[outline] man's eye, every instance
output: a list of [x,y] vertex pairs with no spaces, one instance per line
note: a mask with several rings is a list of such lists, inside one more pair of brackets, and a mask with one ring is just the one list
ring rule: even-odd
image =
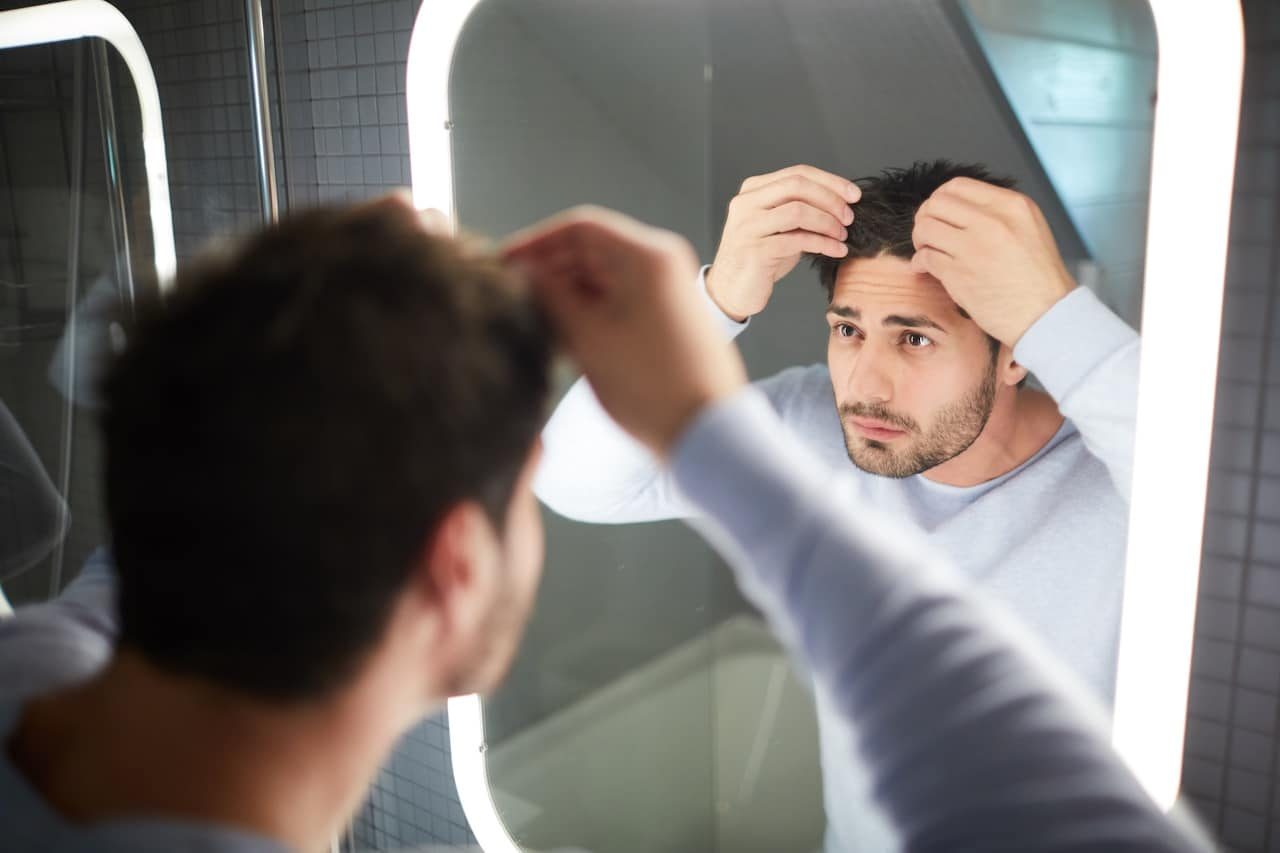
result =
[[932,345],[933,341],[928,337],[922,334],[913,332],[907,332],[902,339],[912,348],[924,348]]
[[848,338],[854,337],[857,333],[856,327],[846,324],[838,324],[834,327],[837,335],[841,337]]

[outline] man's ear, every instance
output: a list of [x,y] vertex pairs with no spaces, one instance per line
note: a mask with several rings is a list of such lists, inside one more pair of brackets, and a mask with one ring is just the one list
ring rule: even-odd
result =
[[1025,380],[1029,373],[1028,369],[1020,364],[1014,359],[1012,349],[1005,344],[1001,344],[997,359],[997,384],[1006,386],[1015,387]]
[[484,604],[493,591],[492,567],[499,558],[497,540],[491,523],[485,511],[474,501],[462,501],[449,508],[440,519],[426,544],[414,581],[415,592],[423,598],[423,604],[437,611],[442,627],[454,629],[465,628],[484,612]]

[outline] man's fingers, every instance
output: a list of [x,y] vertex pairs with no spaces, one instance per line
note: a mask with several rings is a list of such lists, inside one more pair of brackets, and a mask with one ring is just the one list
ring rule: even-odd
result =
[[822,184],[798,175],[791,175],[761,186],[755,190],[737,197],[754,209],[761,210],[777,208],[792,202],[801,202],[824,211],[844,225],[852,224],[855,212],[846,200]]
[[912,234],[913,247],[918,250],[925,248],[937,250],[949,256],[955,257],[964,240],[965,230],[947,222],[931,217],[917,218]]
[[789,177],[798,176],[825,187],[847,203],[853,203],[861,199],[861,189],[850,180],[810,165],[798,164],[767,174],[748,178],[742,183],[741,192],[752,192],[761,187]]
[[823,255],[835,258],[844,258],[848,253],[848,247],[844,242],[806,231],[794,231],[766,238],[763,243],[772,258],[786,258],[806,253]]
[[926,246],[915,253],[911,260],[910,265],[913,271],[930,275],[944,283],[956,266],[956,262],[954,258],[936,249]]
[[965,177],[958,177],[945,182],[933,195],[951,195],[983,207],[992,207],[1007,202],[1011,197],[1021,195],[1015,191],[982,181]]
[[836,240],[843,241],[847,238],[848,231],[841,222],[826,211],[803,202],[796,201],[787,203],[763,212],[759,219],[756,236],[761,237],[798,230],[803,230],[821,234]]
[[564,247],[577,248],[590,242],[611,241],[625,242],[643,240],[647,227],[619,213],[604,208],[586,205],[569,209],[522,230],[508,238],[501,247],[502,256],[529,255]]
[[937,219],[959,228],[969,228],[990,215],[987,209],[967,199],[957,195],[936,192],[921,205],[915,216],[915,222],[918,223],[927,218]]
[[443,212],[434,208],[426,208],[419,211],[419,215],[423,226],[428,233],[443,235],[449,235],[453,230],[448,216]]

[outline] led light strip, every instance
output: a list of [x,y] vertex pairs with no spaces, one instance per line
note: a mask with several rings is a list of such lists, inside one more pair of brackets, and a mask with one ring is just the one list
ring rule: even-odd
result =
[[139,101],[142,126],[144,156],[149,198],[155,268],[160,286],[165,289],[172,281],[176,266],[176,257],[160,102],[154,74],[140,39],[128,20],[115,8],[103,0],[65,0],[0,13],[0,49],[30,46],[86,38],[99,38],[110,44],[119,52],[131,74]]
[[[434,208],[447,214],[451,226],[456,223],[448,81],[458,39],[478,0],[428,0],[420,5],[410,42],[406,76],[407,111],[413,202],[418,209]],[[478,695],[451,698],[447,704],[453,774],[465,816],[482,850],[488,853],[517,853],[520,849],[506,829],[493,800],[486,769],[483,709]]]
[[1159,43],[1158,86],[1143,298],[1143,330],[1133,482],[1113,740],[1154,799],[1165,809],[1173,805],[1179,790],[1200,561],[1243,66],[1243,25],[1238,0],[1150,0]]
[[[1172,805],[1179,789],[1214,400],[1225,265],[1243,62],[1243,28],[1238,0],[1150,0],[1159,40],[1158,87],[1144,285],[1143,344],[1133,483],[1113,741],[1156,801],[1165,809]],[[407,86],[414,205],[455,212],[447,84],[457,39],[477,0],[438,1],[421,6],[410,47]],[[464,811],[482,848],[491,853],[518,851],[495,808],[485,769],[483,714],[479,696],[450,699],[448,707],[454,773]],[[1185,240],[1190,202],[1194,202],[1196,240]]]

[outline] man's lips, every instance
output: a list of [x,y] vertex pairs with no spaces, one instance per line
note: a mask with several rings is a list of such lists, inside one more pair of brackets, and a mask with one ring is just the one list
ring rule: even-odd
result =
[[904,430],[889,425],[881,421],[867,418],[855,417],[850,417],[849,421],[861,434],[868,438],[878,440],[891,440],[905,434]]

